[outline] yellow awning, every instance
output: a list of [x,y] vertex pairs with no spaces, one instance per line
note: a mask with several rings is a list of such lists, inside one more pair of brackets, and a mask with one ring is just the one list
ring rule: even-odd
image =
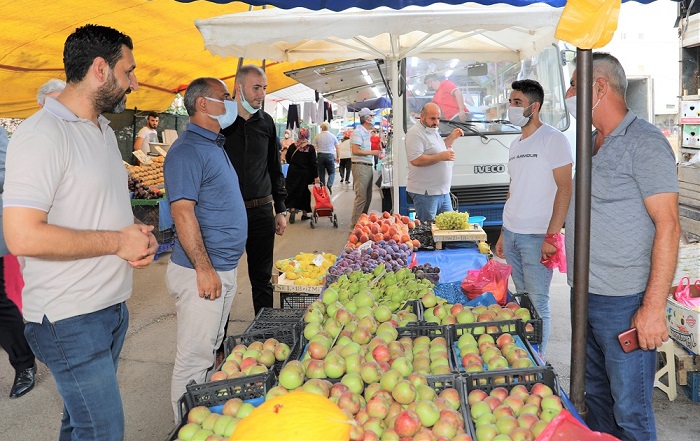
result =
[[[43,83],[52,78],[64,79],[62,56],[64,41],[76,28],[85,24],[98,24],[115,28],[132,37],[137,66],[136,73],[140,86],[139,90],[129,95],[126,107],[144,110],[163,111],[171,104],[176,93],[185,89],[188,83],[198,77],[211,76],[223,79],[231,89],[238,61],[234,58],[223,58],[211,55],[204,47],[202,36],[194,25],[194,20],[247,11],[250,6],[239,2],[220,4],[205,2],[180,3],[172,0],[54,0],[50,2],[38,2],[34,0],[17,0],[3,4],[0,16],[0,72],[0,117],[24,118],[37,111],[36,93]],[[327,62],[267,63],[269,93],[296,83],[284,75],[284,71]],[[245,60],[254,63],[260,65],[259,60]]]

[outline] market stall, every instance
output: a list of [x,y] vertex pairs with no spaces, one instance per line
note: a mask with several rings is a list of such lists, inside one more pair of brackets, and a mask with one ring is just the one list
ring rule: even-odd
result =
[[[279,439],[327,439],[329,431],[338,431],[338,439],[380,439],[381,437],[412,437],[420,432],[449,439],[490,439],[498,433],[532,439],[546,430],[587,430],[561,389],[555,371],[537,355],[536,345],[541,341],[542,320],[527,295],[517,295],[499,305],[488,292],[474,303],[450,301],[439,293],[445,286],[459,285],[469,270],[477,270],[489,262],[489,248],[461,240],[439,251],[410,235],[413,230],[421,238],[421,226],[408,218],[387,213],[362,215],[350,234],[346,247],[337,257],[326,253],[302,253],[276,262],[275,291],[304,302],[283,302],[278,309],[264,308],[243,335],[227,337],[225,359],[207,383],[190,385],[180,402],[183,420],[167,439],[199,439],[192,437],[217,434],[221,439],[247,439],[257,426],[256,436],[275,436],[260,428],[264,420],[269,425],[270,407],[304,403],[308,394],[325,398],[310,405],[314,427],[322,428],[323,435],[310,431],[306,425],[301,432],[297,421],[306,417],[295,413],[296,424],[280,417],[274,426]],[[322,414],[337,412],[343,423],[322,420]],[[522,428],[517,416],[528,405]]]

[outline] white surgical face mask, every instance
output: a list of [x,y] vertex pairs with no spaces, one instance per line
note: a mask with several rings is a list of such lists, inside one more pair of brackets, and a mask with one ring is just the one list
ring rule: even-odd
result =
[[284,138],[288,139],[290,136],[290,134],[289,133],[285,133],[284,136]]
[[532,104],[529,106],[524,108],[522,107],[516,107],[512,106],[508,108],[507,113],[508,111],[508,120],[513,124],[520,127],[524,126],[529,122],[532,115],[525,117],[524,114],[524,110],[532,106]]
[[248,113],[253,114],[257,112],[260,108],[256,108],[251,105],[246,99],[244,94],[243,93],[242,88],[239,87],[239,91],[241,95],[241,103],[243,107]]
[[439,134],[439,127],[425,127],[426,133],[431,134]]
[[211,101],[223,103],[225,107],[225,113],[221,115],[216,115],[206,114],[210,117],[219,121],[219,123],[222,130],[230,126],[236,119],[238,115],[238,108],[236,102],[231,100],[220,100],[209,97],[203,97],[206,99]]

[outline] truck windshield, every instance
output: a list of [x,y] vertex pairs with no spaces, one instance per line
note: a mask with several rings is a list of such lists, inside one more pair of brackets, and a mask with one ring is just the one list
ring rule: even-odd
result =
[[465,135],[516,133],[520,131],[519,127],[509,124],[507,120],[507,110],[512,81],[530,79],[538,81],[544,88],[545,96],[540,117],[546,123],[563,131],[569,127],[569,121],[564,102],[565,90],[559,52],[556,46],[552,45],[533,57],[517,62],[510,61],[488,62],[474,58],[445,60],[411,57],[406,60],[406,128],[418,123],[422,106],[429,102],[434,102],[440,106],[442,112],[440,130],[444,137],[455,127],[466,128]]

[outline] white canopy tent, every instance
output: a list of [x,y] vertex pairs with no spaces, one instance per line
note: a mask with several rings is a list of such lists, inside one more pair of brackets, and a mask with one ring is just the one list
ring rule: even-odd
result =
[[[409,7],[399,10],[382,7],[369,11],[354,8],[339,12],[325,10],[315,11],[299,8],[289,10],[269,9],[228,15],[202,20],[195,20],[195,24],[203,36],[206,48],[214,55],[283,61],[299,61],[351,59],[385,59],[389,63],[390,90],[399,91],[399,60],[412,56],[443,59],[462,58],[473,58],[485,61],[517,61],[529,58],[555,42],[554,33],[563,9],[540,4],[524,7],[466,4],[459,6],[435,5],[424,7]],[[394,155],[394,210],[398,211],[398,176],[403,172],[398,165],[398,155]],[[403,115],[402,100],[392,99],[394,115]],[[395,124],[394,135],[397,143],[403,139],[403,124]]]

